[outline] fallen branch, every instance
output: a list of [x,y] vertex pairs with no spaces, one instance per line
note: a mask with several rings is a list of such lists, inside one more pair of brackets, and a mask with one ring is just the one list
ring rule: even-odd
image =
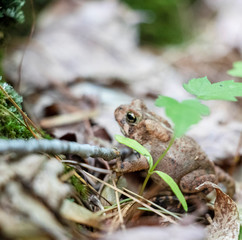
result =
[[33,139],[27,140],[18,139],[14,140],[0,140],[0,153],[6,153],[13,152],[23,154],[41,152],[55,154],[77,154],[83,158],[92,157],[98,157],[102,158],[106,160],[111,160],[116,158],[120,156],[120,152],[114,148],[106,148],[94,146],[87,144],[80,144],[75,142],[63,141],[59,140]]

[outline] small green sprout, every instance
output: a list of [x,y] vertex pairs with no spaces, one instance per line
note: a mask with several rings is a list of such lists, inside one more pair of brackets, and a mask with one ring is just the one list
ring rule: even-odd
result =
[[125,137],[120,135],[115,135],[115,139],[120,143],[125,145],[133,149],[137,152],[146,157],[147,160],[149,165],[149,169],[151,169],[153,166],[153,159],[151,155],[147,149],[145,148],[135,140],[128,138]]
[[[150,166],[148,172],[141,189],[140,194],[141,195],[142,195],[146,185],[151,175],[155,173],[159,175],[170,187],[178,199],[181,203],[185,211],[187,211],[188,207],[185,199],[181,191],[176,183],[170,176],[163,172],[159,171],[154,171],[158,163],[165,155],[162,154],[162,158],[160,157],[156,162],[154,166],[153,163],[153,159],[151,155],[146,148],[145,148],[136,141],[132,139],[119,135],[115,135],[115,139],[119,142],[133,149],[138,152],[142,155],[145,156]],[[166,153],[169,149],[172,144],[171,142],[165,152]]]

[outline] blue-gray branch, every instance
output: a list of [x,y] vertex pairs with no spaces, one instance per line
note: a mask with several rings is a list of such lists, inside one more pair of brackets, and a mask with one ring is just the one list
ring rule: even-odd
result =
[[65,141],[57,140],[50,140],[42,139],[38,140],[34,139],[27,140],[18,139],[14,140],[0,140],[0,153],[6,153],[13,152],[21,154],[42,152],[46,153],[57,154],[77,154],[83,158],[92,157],[98,157],[102,158],[106,160],[111,160],[116,158],[120,156],[120,152],[114,148],[106,148],[94,146],[87,144],[81,144],[74,142]]

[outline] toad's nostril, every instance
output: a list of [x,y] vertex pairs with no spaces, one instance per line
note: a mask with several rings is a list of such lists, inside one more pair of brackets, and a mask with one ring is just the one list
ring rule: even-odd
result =
[[126,122],[126,121],[123,117],[123,120],[122,118],[120,122],[123,126]]

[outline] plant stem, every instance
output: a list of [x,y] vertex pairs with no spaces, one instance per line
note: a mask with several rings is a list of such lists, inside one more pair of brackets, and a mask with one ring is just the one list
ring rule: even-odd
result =
[[171,147],[175,140],[175,136],[174,135],[169,143],[168,147],[166,149],[161,155],[150,170],[148,172],[146,177],[144,181],[141,189],[139,193],[139,195],[143,195],[144,190],[150,177],[153,173],[155,169],[158,164],[164,157],[167,153],[168,151]]
[[158,164],[164,157],[167,153],[170,148],[173,144],[175,140],[175,139],[174,135],[169,143],[168,147],[166,149],[158,159],[153,166],[150,171],[153,172]]
[[141,195],[142,197],[145,188],[149,179],[152,174],[152,172],[148,171],[147,175],[144,181],[141,189],[139,193],[139,195]]

